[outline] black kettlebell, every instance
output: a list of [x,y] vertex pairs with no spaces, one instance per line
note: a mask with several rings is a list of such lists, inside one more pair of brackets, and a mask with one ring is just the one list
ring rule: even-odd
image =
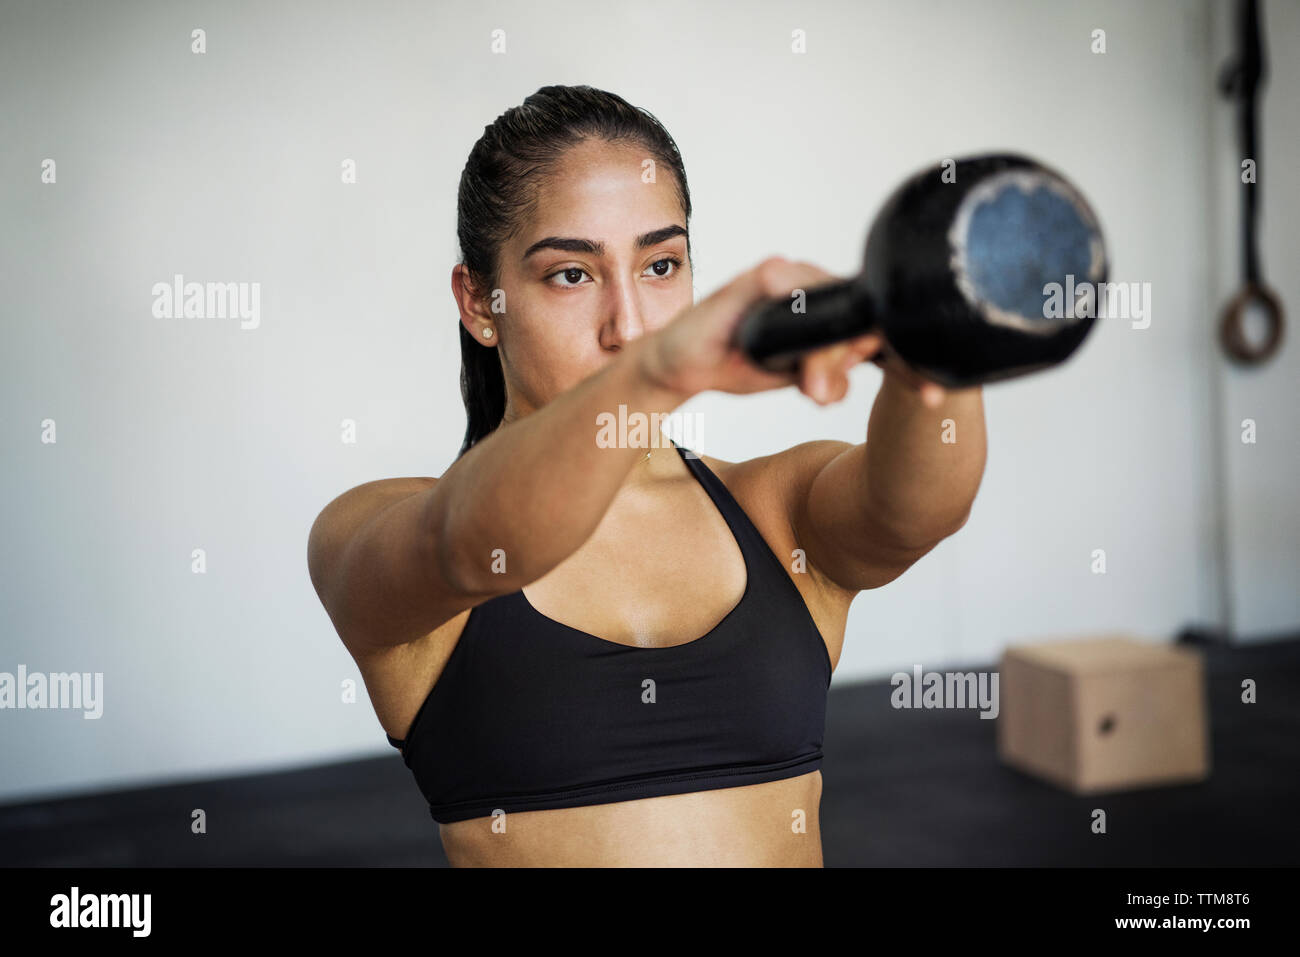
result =
[[1093,325],[1108,265],[1103,238],[1095,215],[1079,191],[1061,175],[1028,158],[1011,154],[979,155],[938,164],[909,177],[887,200],[869,228],[862,271],[853,278],[805,290],[803,313],[793,310],[799,300],[775,299],[756,307],[738,324],[735,342],[755,362],[770,370],[789,370],[803,352],[879,329],[888,346],[919,373],[949,388],[963,388],[1030,373],[1062,362],[1078,347]]

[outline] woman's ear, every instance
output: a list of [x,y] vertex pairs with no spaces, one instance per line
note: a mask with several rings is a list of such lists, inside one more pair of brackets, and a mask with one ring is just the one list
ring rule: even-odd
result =
[[451,278],[452,291],[458,305],[461,323],[470,335],[479,343],[488,346],[495,346],[497,339],[497,331],[495,319],[489,308],[489,301],[475,285],[467,267],[462,263],[457,263],[453,268]]

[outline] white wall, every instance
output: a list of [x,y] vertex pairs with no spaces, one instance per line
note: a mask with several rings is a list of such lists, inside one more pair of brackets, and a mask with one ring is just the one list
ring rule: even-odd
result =
[[[1293,345],[1265,372],[1237,377],[1212,356],[1212,306],[1224,297],[1218,241],[1236,233],[1211,191],[1227,189],[1208,2],[1076,3],[995,2],[751,4],[680,2],[588,6],[579,15],[539,5],[278,3],[40,4],[0,10],[0,241],[3,245],[4,552],[0,556],[0,670],[104,672],[104,717],[91,722],[70,711],[0,711],[0,798],[13,799],[294,765],[390,751],[367,700],[340,705],[340,682],[360,679],[318,603],[305,568],[306,531],[322,505],[344,489],[377,477],[441,474],[462,437],[455,310],[450,291],[457,179],[472,143],[497,115],[546,83],[593,83],[654,111],[682,147],[693,194],[698,295],[774,252],[854,273],[870,215],[902,176],[939,158],[1001,148],[1027,152],[1067,172],[1098,208],[1110,240],[1114,280],[1151,282],[1155,314],[1148,330],[1105,321],[1064,368],[986,389],[990,462],[971,522],[896,583],[858,598],[836,682],[995,657],[1006,642],[1119,629],[1160,640],[1189,622],[1215,624],[1214,456],[1226,456],[1236,625],[1251,631],[1296,626],[1296,506],[1284,484],[1295,475]],[[826,411],[790,392],[746,397],[705,395],[687,407],[707,414],[703,452],[735,461],[821,436],[861,441],[880,373],[864,365],[847,402]],[[151,286],[178,273],[197,281],[261,282],[261,322],[153,319]],[[1275,53],[1300,34],[1295,6],[1269,2],[1275,57],[1263,138],[1272,169],[1295,168],[1297,122],[1280,108],[1300,83]],[[1266,265],[1288,301],[1300,302],[1283,250],[1295,250],[1296,197],[1279,172],[1268,186]],[[1258,417],[1261,444],[1232,451],[1212,433],[1212,372],[1223,380],[1227,418]],[[358,161],[359,183],[339,184],[342,159]],[[1109,574],[1090,574],[1092,549],[1106,548]],[[788,52],[793,28],[808,31],[808,54]],[[1089,53],[1091,29],[1107,30],[1107,54]],[[494,28],[507,31],[507,55],[488,52]],[[44,158],[57,160],[57,185],[39,183]],[[189,52],[193,28],[207,30],[208,53]],[[343,418],[358,421],[358,443],[339,441]],[[207,574],[191,573],[194,548],[206,550]],[[44,419],[57,422],[57,444],[40,441]]]

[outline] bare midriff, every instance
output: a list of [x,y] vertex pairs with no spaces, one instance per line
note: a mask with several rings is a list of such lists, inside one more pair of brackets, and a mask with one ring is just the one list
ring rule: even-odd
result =
[[455,867],[491,866],[510,867],[823,867],[819,822],[822,777],[819,770],[795,777],[750,785],[563,809],[513,812],[439,825],[441,840],[450,864]]

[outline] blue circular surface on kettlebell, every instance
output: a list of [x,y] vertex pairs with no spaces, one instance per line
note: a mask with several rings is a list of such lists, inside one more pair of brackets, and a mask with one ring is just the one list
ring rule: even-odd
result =
[[1070,275],[1074,286],[1089,282],[1094,231],[1072,200],[1043,185],[1027,189],[1011,181],[973,209],[965,238],[965,271],[978,298],[1029,320],[1044,320],[1049,293],[1044,287],[1054,282],[1064,288]]

